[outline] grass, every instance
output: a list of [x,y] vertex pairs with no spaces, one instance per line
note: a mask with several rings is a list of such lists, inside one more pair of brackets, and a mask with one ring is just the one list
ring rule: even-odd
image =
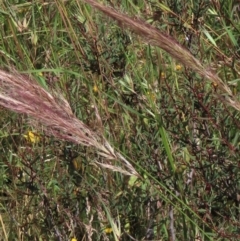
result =
[[0,3],[0,102],[1,106],[0,153],[0,176],[1,194],[0,233],[4,240],[209,240],[239,240],[239,129],[240,92],[239,69],[239,5],[230,1],[186,1],[171,0],[157,1],[84,1],[23,2],[4,1]]

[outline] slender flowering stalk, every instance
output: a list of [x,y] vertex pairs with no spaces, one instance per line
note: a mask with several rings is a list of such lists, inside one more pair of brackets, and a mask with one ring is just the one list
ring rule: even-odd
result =
[[98,135],[94,132],[85,124],[74,116],[69,104],[60,93],[50,93],[44,89],[27,75],[20,74],[13,70],[11,74],[0,69],[0,105],[1,105],[15,112],[26,114],[33,118],[34,120],[44,125],[45,132],[58,138],[87,146],[92,146],[97,148],[99,154],[109,160],[116,159],[120,160],[128,170],[124,170],[119,167],[114,168],[112,165],[104,166],[114,171],[118,171],[130,175],[137,175],[137,173],[130,163],[120,154],[114,151],[114,150],[104,137]]
[[169,53],[172,57],[176,59],[185,66],[190,68],[203,77],[209,80],[213,83],[218,85],[219,89],[221,89],[224,95],[218,94],[219,99],[236,109],[240,111],[240,102],[233,96],[232,92],[228,86],[218,77],[218,75],[208,68],[204,67],[202,63],[197,59],[185,48],[179,43],[171,36],[161,32],[156,28],[151,25],[146,23],[140,19],[132,18],[125,14],[121,13],[110,7],[105,6],[101,4],[94,0],[83,0],[89,4],[93,7],[103,12],[103,13],[117,21],[117,22],[121,27],[125,25],[126,26],[137,34],[141,36],[145,39],[152,45],[157,46]]

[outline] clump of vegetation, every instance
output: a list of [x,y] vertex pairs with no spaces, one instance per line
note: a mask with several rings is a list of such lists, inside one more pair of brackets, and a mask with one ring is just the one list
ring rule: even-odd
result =
[[172,0],[154,1],[87,1],[23,2],[3,1],[0,5],[0,60],[2,68],[0,74],[1,133],[0,138],[0,172],[1,194],[0,233],[4,240],[207,240],[239,240],[239,168],[240,130],[239,95],[240,88],[239,73],[239,3],[228,0],[206,1]]

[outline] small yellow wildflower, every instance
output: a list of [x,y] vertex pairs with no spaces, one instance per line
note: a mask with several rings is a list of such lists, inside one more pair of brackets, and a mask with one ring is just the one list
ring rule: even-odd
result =
[[182,69],[182,65],[178,65],[180,64],[176,65],[175,69],[178,71]]
[[109,234],[113,232],[112,228],[105,228],[104,231],[106,234]]
[[72,238],[71,241],[77,241],[77,239],[76,238]]
[[151,92],[147,91],[147,95],[149,99],[153,102],[157,101],[156,100],[156,96],[154,92]]
[[161,77],[160,75],[161,79],[165,79],[166,77],[166,76],[165,72],[161,72]]
[[211,85],[215,92],[217,90],[218,84],[216,82],[212,82]]
[[76,171],[83,170],[84,168],[82,164],[82,161],[80,157],[76,157],[78,158],[74,158],[72,161],[73,166]]
[[93,86],[93,92],[97,93],[98,92],[98,88],[96,84]]
[[30,131],[28,131],[27,134],[23,135],[26,140],[31,143],[38,143],[40,140],[40,135],[34,132]]

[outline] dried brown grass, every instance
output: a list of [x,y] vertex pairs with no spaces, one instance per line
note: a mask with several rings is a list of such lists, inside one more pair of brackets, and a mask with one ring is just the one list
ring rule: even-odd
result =
[[157,46],[164,50],[181,63],[185,66],[190,68],[203,77],[209,80],[213,83],[218,85],[218,87],[221,91],[221,94],[217,94],[217,97],[222,101],[236,109],[240,111],[240,102],[235,98],[230,89],[219,77],[219,76],[210,69],[206,67],[197,59],[185,48],[180,44],[171,36],[161,32],[157,29],[151,25],[146,23],[140,19],[132,18],[122,13],[121,13],[110,7],[105,6],[93,0],[84,0],[85,2],[90,4],[93,7],[101,11],[110,17],[116,20],[121,27],[125,25],[135,32],[137,34],[143,37],[149,43],[152,45]]
[[32,79],[29,76],[21,74],[14,70],[10,73],[2,70],[0,70],[0,105],[4,106],[4,107],[16,112],[29,115],[31,117],[36,121],[41,123],[45,131],[48,135],[52,135],[63,140],[71,141],[71,142],[87,146],[92,146],[97,148],[99,155],[109,160],[118,159],[125,167],[125,171],[120,167],[113,166],[112,164],[104,164],[99,162],[95,162],[104,167],[129,175],[137,175],[137,173],[130,163],[120,154],[115,151],[104,137],[98,135],[94,132],[85,124],[74,116],[69,104],[60,93],[50,93],[44,89]]

